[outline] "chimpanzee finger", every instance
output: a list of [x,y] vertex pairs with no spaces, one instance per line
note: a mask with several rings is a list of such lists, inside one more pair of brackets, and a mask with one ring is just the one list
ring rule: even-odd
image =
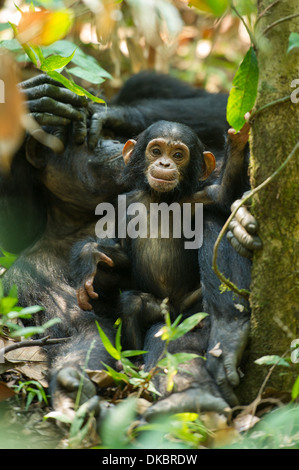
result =
[[71,367],[67,367],[60,370],[57,376],[57,381],[59,385],[65,389],[65,390],[70,392],[78,389],[80,382],[80,377],[79,373],[73,368]]
[[228,229],[232,232],[234,236],[239,242],[244,247],[249,250],[256,250],[261,249],[262,245],[260,238],[247,232],[245,228],[235,219],[233,219],[230,223],[228,227]]
[[59,102],[68,103],[74,106],[81,107],[87,107],[87,101],[85,97],[77,95],[73,92],[66,88],[62,88],[58,86],[50,84],[45,83],[33,88],[20,89],[26,96],[28,100],[32,100],[39,99],[43,97],[49,97],[54,99]]
[[72,131],[74,138],[75,143],[78,145],[83,144],[87,134],[86,115],[86,114],[82,108],[81,110],[83,118],[81,121],[76,121],[74,122],[72,127]]
[[237,371],[237,356],[234,354],[230,353],[226,353],[224,357],[224,366],[227,378],[229,383],[232,387],[236,387],[239,383],[240,379],[239,375]]
[[68,104],[58,102],[51,98],[47,97],[43,97],[37,100],[33,100],[28,102],[29,108],[31,112],[43,112],[50,113],[70,119],[76,121],[82,120],[82,114],[79,110]]
[[96,253],[96,262],[99,263],[103,263],[111,267],[114,267],[114,261],[112,259],[102,252],[100,252],[100,251]]
[[217,366],[216,364],[214,378],[220,391],[222,396],[227,403],[232,407],[237,406],[238,400],[228,379],[223,361],[218,358],[212,358],[212,362],[218,361]]
[[93,284],[94,280],[94,275],[93,275],[85,282],[84,287],[85,285],[85,289],[89,297],[94,299],[98,298],[98,295],[94,290]]
[[82,404],[78,410],[76,414],[76,416],[82,418],[91,414],[92,412],[95,416],[99,416],[100,412],[100,397],[96,395],[94,395],[87,401]]
[[[258,228],[258,222],[252,215],[245,206],[241,206],[237,211],[235,215],[235,217],[240,223],[249,233],[253,234],[257,232]],[[237,206],[239,205],[240,201],[241,200],[236,200],[231,206],[231,211],[234,211]]]
[[40,74],[38,75],[30,78],[22,82],[20,82],[18,86],[22,89],[27,89],[41,85],[45,83],[51,84],[57,86],[63,87],[63,85],[47,75],[48,74]]
[[235,237],[233,233],[234,232],[228,231],[226,235],[227,238],[230,243],[236,252],[237,253],[244,257],[251,259],[253,255],[252,252],[253,251],[248,250],[243,246],[240,243]]
[[43,126],[43,125],[48,126],[66,126],[71,123],[70,119],[61,116],[57,116],[49,113],[30,113],[39,124]]
[[91,150],[93,150],[96,146],[101,134],[103,123],[103,115],[99,113],[96,113],[92,115],[90,122],[90,128],[89,132],[88,145]]
[[85,311],[89,311],[92,310],[92,306],[89,302],[89,297],[85,289],[85,287],[79,287],[76,292],[78,307]]

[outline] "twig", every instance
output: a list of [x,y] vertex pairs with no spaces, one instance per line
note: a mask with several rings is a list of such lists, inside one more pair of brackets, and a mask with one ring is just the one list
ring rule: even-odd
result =
[[277,104],[285,102],[291,99],[291,95],[287,95],[283,97],[266,104],[262,106],[256,110],[251,113],[250,117],[249,122],[252,122],[253,118],[258,114],[268,108]]
[[216,260],[217,262],[218,247],[227,229],[230,222],[233,218],[240,207],[259,191],[271,182],[284,168],[288,164],[291,159],[296,153],[299,148],[299,140],[293,149],[288,156],[276,171],[263,182],[258,186],[250,191],[239,203],[225,223],[220,232],[214,246],[213,255],[212,267],[215,273],[222,282],[229,287],[229,289],[241,296],[247,298],[249,297],[249,292],[244,289],[239,289],[228,279],[219,271]]
[[279,0],[275,0],[275,1],[263,10],[264,11],[260,13],[256,21],[256,25],[260,19],[273,7],[278,3],[281,1]]
[[15,350],[24,347],[38,346],[42,346],[50,344],[55,344],[69,341],[71,339],[69,338],[62,338],[50,339],[50,335],[45,337],[37,340],[31,340],[21,341],[17,342],[12,345],[0,349],[0,357],[2,357],[7,353],[13,350]]
[[270,29],[271,29],[281,23],[289,20],[299,16],[299,13],[295,13],[297,14],[294,14],[281,18],[267,26],[263,32],[262,31],[262,35],[266,35]]

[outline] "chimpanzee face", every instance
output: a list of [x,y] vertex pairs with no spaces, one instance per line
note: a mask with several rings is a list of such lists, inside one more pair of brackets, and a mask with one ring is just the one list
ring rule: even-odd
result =
[[196,191],[198,181],[206,178],[215,169],[215,157],[209,152],[205,152],[202,144],[194,131],[190,128],[182,124],[165,121],[159,121],[151,126],[138,137],[137,141],[133,140],[129,140],[124,146],[123,153],[125,163],[128,164],[129,169],[126,173],[136,180],[136,185],[143,186],[142,189],[154,191],[158,193],[167,193],[176,190],[185,195]]

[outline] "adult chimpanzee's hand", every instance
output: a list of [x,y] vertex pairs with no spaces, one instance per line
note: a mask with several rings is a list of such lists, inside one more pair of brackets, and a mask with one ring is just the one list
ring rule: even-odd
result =
[[218,386],[222,396],[228,402],[231,407],[236,406],[238,402],[237,398],[233,390],[239,383],[239,376],[237,368],[240,362],[242,355],[247,343],[250,325],[250,320],[249,315],[244,314],[237,318],[232,318],[230,322],[227,317],[218,318],[216,322],[212,321],[209,342],[209,348],[207,354],[206,366],[210,374],[214,379]]
[[84,96],[79,96],[62,86],[63,85],[44,74],[42,74],[29,79],[19,84],[20,90],[25,94],[28,108],[32,115],[40,125],[47,126],[54,126],[58,128],[55,132],[56,136],[64,140],[64,131],[67,125],[73,122],[73,132],[75,143],[82,144],[87,134],[86,122],[87,106],[87,100]]
[[[80,396],[77,404],[80,405],[84,403],[86,404],[86,414],[93,412],[96,417],[100,413],[100,407],[99,398],[96,394],[96,388],[94,384],[75,367],[64,367],[57,374],[51,385],[52,391],[52,403],[54,409],[66,415],[71,419],[73,419],[75,415],[75,406],[78,395],[80,392]],[[82,382],[82,389],[80,385]]]
[[[262,243],[261,239],[257,236],[258,226],[258,222],[251,214],[246,206],[241,206],[238,210],[229,225],[227,234],[227,238],[235,250],[241,255],[248,258],[251,258],[254,250],[258,250],[262,248]],[[232,212],[240,202],[240,200],[236,200],[232,205],[231,208]],[[247,193],[244,193],[243,197],[245,197]]]

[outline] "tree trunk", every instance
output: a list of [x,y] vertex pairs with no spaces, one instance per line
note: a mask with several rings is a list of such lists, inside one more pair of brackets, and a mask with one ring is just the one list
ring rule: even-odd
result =
[[[299,269],[298,258],[299,236],[299,161],[297,152],[277,177],[254,197],[252,212],[260,223],[259,234],[263,242],[263,250],[255,255],[253,261],[251,294],[252,320],[251,336],[244,378],[240,391],[243,402],[248,403],[255,398],[270,367],[255,365],[253,361],[262,356],[275,354],[282,355],[289,349],[292,340],[299,337],[298,324],[299,299],[298,278]],[[262,14],[266,8],[273,4],[258,21],[256,35],[258,41],[257,52],[259,67],[259,85],[256,110],[268,103],[291,94],[295,90],[291,86],[292,81],[299,78],[299,48],[287,53],[290,32],[299,32],[299,17],[288,19],[275,25],[273,23],[285,17],[299,13],[298,0],[283,0],[277,3],[272,0],[258,0],[258,15]],[[290,100],[269,107],[257,114],[253,121],[251,133],[251,187],[256,187],[270,176],[282,163],[294,148],[299,139],[299,103],[294,103]],[[288,369],[276,367],[267,385],[278,390],[290,390],[294,381],[292,374]],[[280,374],[289,371],[284,375]]]

